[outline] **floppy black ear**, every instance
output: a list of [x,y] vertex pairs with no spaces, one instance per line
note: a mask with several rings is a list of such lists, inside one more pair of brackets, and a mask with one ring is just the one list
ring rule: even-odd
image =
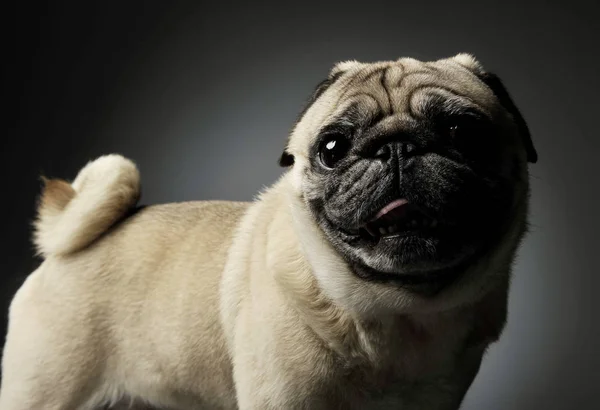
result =
[[294,163],[294,157],[291,153],[290,155],[284,148],[284,150],[280,157],[279,161],[279,165],[282,167],[288,167],[293,165]]
[[527,155],[527,160],[532,163],[536,163],[538,158],[537,152],[534,146],[529,129],[526,122],[510,96],[507,90],[498,76],[492,73],[477,73],[476,75],[492,90],[500,102],[504,107],[513,117],[525,146]]
[[[320,82],[316,87],[311,96],[298,116],[296,124],[300,121],[307,111],[324,92],[334,83],[339,79],[344,72],[342,71],[337,71],[331,75],[326,79]],[[279,165],[283,167],[288,167],[294,165],[294,156],[287,151],[285,148],[279,160]]]

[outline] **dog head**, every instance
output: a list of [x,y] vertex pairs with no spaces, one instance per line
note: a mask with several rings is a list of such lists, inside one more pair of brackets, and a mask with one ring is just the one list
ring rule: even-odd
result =
[[[519,241],[526,229],[528,182],[527,162],[536,162],[537,155],[526,124],[498,77],[489,73],[470,55],[460,54],[451,58],[430,62],[423,62],[408,58],[370,64],[353,61],[337,64],[326,80],[319,85],[296,125],[279,163],[292,168],[294,193],[309,212],[319,231],[357,279],[398,288],[404,292],[432,297],[451,287],[470,269],[502,256],[504,265],[510,264]],[[470,281],[483,281],[485,275],[481,274]]]

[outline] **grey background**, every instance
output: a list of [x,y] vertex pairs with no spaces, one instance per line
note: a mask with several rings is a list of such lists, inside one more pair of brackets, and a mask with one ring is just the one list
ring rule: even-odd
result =
[[532,167],[532,231],[520,251],[511,293],[509,324],[500,342],[491,349],[464,403],[464,409],[599,409],[593,398],[600,384],[600,334],[598,320],[600,277],[597,266],[600,194],[597,172],[599,141],[597,130],[599,107],[598,7],[591,2],[460,2],[317,3],[301,2],[285,5],[249,3],[184,3],[145,2],[118,4],[21,3],[17,9],[5,10],[3,94],[8,105],[4,110],[1,161],[1,284],[2,334],[10,298],[25,276],[37,265],[28,236],[41,174],[71,178],[86,161],[103,153],[119,152],[136,160],[143,174],[143,204],[200,199],[248,200],[283,171],[275,164],[297,114],[314,86],[336,61],[347,59],[372,60],[410,56],[431,60],[464,51],[475,53],[487,69],[500,74],[529,123],[541,161]]

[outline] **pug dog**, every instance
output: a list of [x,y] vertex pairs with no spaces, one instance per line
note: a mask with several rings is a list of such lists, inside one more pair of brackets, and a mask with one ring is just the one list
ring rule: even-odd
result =
[[133,162],[118,155],[103,156],[84,167],[73,182],[47,179],[39,204],[34,240],[44,260],[17,292],[10,306],[8,334],[3,356],[0,410],[62,410],[122,406],[132,408],[276,410],[289,409],[357,409],[456,410],[478,371],[486,348],[499,337],[506,321],[509,283],[515,254],[528,227],[528,163],[538,160],[528,127],[499,78],[485,70],[471,54],[460,55],[427,63],[410,58],[372,63],[349,61],[337,64],[317,88],[293,130],[279,162],[287,171],[252,203],[216,201],[179,203],[135,208],[140,194],[139,172]]

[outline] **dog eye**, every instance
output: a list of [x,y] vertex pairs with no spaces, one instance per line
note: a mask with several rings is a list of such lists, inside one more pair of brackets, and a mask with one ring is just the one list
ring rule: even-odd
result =
[[459,129],[459,125],[457,124],[452,124],[448,126],[448,132],[451,137],[455,138],[457,133],[458,134]]
[[319,154],[320,161],[325,167],[330,169],[334,168],[339,161],[345,157],[350,148],[350,144],[348,140],[344,135],[338,134],[333,134],[325,137],[320,145]]
[[444,131],[451,139],[455,141],[475,136],[483,131],[483,121],[476,117],[471,115],[465,115],[463,116],[450,119],[444,122]]

